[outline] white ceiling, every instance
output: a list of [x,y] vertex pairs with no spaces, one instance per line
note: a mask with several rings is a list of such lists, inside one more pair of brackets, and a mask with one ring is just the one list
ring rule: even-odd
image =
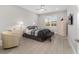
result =
[[68,5],[45,5],[45,8],[46,10],[42,12],[36,9],[40,9],[41,5],[21,5],[19,6],[28,10],[37,14],[42,14],[51,12],[62,11],[67,9]]

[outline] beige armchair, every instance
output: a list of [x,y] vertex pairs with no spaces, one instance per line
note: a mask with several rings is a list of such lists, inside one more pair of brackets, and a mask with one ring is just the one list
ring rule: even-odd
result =
[[13,31],[8,31],[2,32],[2,36],[1,34],[2,38],[2,44],[3,48],[9,48],[17,46],[19,46],[21,37],[22,35],[22,31],[20,30],[15,30]]

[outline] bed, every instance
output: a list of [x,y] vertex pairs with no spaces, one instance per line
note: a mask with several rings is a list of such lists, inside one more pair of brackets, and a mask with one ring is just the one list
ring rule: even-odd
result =
[[47,40],[51,41],[51,38],[54,34],[54,32],[52,32],[48,29],[38,29],[37,26],[30,26],[26,28],[23,34],[23,37],[29,38],[35,40],[42,42],[43,42]]

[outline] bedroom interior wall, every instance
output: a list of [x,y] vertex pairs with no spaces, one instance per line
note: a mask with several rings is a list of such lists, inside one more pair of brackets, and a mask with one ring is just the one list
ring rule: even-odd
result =
[[[79,6],[78,4],[77,9],[78,10],[77,17],[77,40],[79,40]],[[79,48],[77,48],[77,52],[79,55]],[[79,47],[79,43],[78,41],[77,47]]]
[[10,26],[17,24],[18,21],[23,21],[25,25],[33,25],[33,22],[35,22],[36,24],[37,20],[37,15],[29,11],[24,9],[17,6],[7,5],[1,5],[0,8],[0,34],[3,30],[4,31]]
[[78,34],[77,32],[78,36],[77,34],[77,39],[79,39],[79,4],[77,7],[78,11],[77,16],[77,24]]
[[33,25],[33,22],[35,22],[36,24],[37,20],[37,15],[27,10],[24,10],[24,9],[17,6],[7,6],[3,5],[5,6],[0,6],[0,32],[5,30],[7,27],[15,24],[19,21],[23,21],[25,23],[23,24],[29,25]]
[[[47,18],[47,16],[52,16],[50,17],[55,16],[57,17],[57,25],[62,18],[65,20],[67,20],[67,11],[65,10],[63,11],[62,11],[51,13],[39,15],[38,23],[39,25],[37,26],[44,28],[46,28],[45,23],[45,18]],[[65,34],[59,33],[61,30],[57,30],[58,27],[59,29],[58,25],[57,27],[53,27],[51,29],[53,28],[54,32],[55,32],[61,35],[63,35]],[[66,30],[66,29],[65,28],[65,30]]]
[[73,14],[73,25],[68,25],[68,39],[71,46],[75,54],[76,52],[77,46],[76,45],[76,41],[75,41],[77,38],[77,6],[75,5],[71,6],[70,5],[68,9],[67,10],[67,16],[70,16],[68,15]]

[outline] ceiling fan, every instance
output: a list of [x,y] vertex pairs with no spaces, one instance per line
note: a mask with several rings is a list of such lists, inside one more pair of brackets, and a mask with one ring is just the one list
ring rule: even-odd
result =
[[41,5],[39,9],[35,9],[42,12],[45,11],[46,11],[45,6],[46,5]]

